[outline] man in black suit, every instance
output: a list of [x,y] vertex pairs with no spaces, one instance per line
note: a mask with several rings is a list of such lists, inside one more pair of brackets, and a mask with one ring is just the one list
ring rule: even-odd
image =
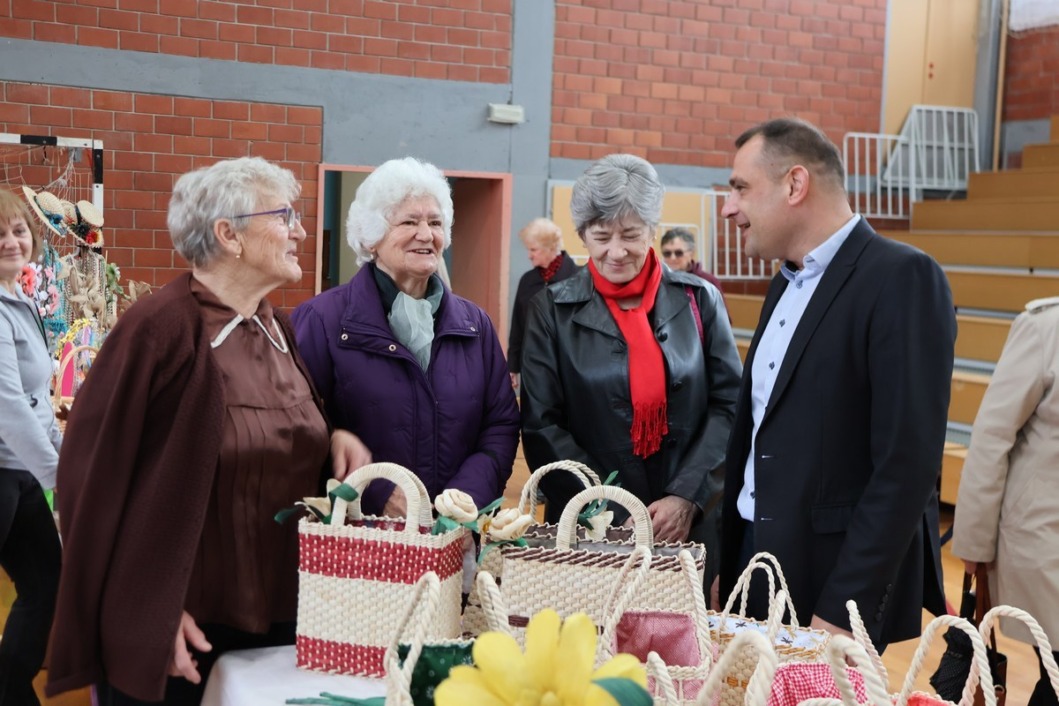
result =
[[[838,149],[816,128],[796,119],[774,119],[740,135],[724,215],[741,228],[747,254],[784,263],[770,285],[745,364],[737,412],[728,451],[723,510],[720,589],[726,596],[754,551],[769,551],[777,557],[787,577],[800,622],[835,633],[849,633],[846,600],[855,599],[877,646],[916,636],[921,632],[921,606],[937,613],[945,610],[940,562],[937,485],[945,438],[956,327],[950,288],[936,261],[918,250],[882,237],[850,209],[844,186],[844,169]],[[759,595],[756,617],[764,617]]]

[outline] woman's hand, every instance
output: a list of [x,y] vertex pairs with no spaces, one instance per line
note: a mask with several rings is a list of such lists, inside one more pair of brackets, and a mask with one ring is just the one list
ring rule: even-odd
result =
[[354,434],[346,430],[336,429],[331,436],[330,446],[333,465],[333,474],[335,479],[342,480],[353,471],[372,462],[372,456],[370,451],[364,443]]
[[168,670],[169,676],[183,677],[193,684],[199,684],[202,680],[197,668],[197,661],[191,655],[188,645],[200,652],[211,652],[212,646],[206,639],[205,635],[198,627],[193,617],[183,610],[175,642],[175,650],[173,658]]
[[396,486],[386,502],[382,512],[382,516],[389,517],[403,518],[406,517],[407,509],[406,499],[401,489]]
[[683,542],[687,540],[691,524],[695,514],[696,507],[692,502],[680,497],[670,495],[662,498],[650,504],[647,509],[652,522],[656,542]]

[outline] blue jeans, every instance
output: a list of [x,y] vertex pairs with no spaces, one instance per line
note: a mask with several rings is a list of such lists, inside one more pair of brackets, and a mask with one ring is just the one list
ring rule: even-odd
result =
[[0,642],[0,706],[40,706],[31,683],[42,667],[55,608],[61,562],[61,546],[53,517],[40,485],[31,473],[22,470],[0,469],[0,564],[14,583],[17,596],[3,630],[3,638]]

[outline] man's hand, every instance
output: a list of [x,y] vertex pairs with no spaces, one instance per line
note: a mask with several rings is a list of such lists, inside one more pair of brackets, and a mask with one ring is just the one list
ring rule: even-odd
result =
[[813,615],[809,628],[822,630],[834,635],[843,635],[850,638],[853,638],[853,633],[830,623],[816,615]]
[[209,652],[213,646],[207,641],[204,634],[198,627],[193,617],[184,610],[181,617],[180,624],[175,639],[175,650],[173,658],[168,670],[169,676],[183,677],[193,684],[200,684],[201,676],[197,669],[197,661],[191,655],[188,645],[200,652]]
[[662,498],[650,504],[647,509],[652,522],[656,542],[683,542],[687,540],[691,524],[697,507],[691,502],[681,497],[669,495]]
[[386,502],[382,512],[383,517],[405,518],[407,513],[407,506],[406,499],[401,489],[396,486]]
[[353,471],[372,462],[372,456],[370,451],[364,443],[354,434],[345,430],[336,429],[331,436],[330,446],[333,465],[333,475],[338,480],[343,480]]
[[718,613],[722,608],[719,597],[719,576],[716,576],[711,585],[709,598],[710,602],[710,609]]

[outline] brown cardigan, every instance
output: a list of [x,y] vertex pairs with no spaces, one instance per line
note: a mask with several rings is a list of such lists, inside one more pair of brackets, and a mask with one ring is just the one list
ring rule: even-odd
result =
[[[73,407],[59,462],[57,491],[64,544],[64,560],[51,643],[47,691],[50,696],[105,679],[115,688],[139,700],[161,700],[220,450],[225,410],[222,375],[215,361],[187,273],[135,305],[121,319],[109,335]],[[295,338],[284,316],[276,315],[288,342]],[[312,384],[300,356],[293,350],[298,367]]]

